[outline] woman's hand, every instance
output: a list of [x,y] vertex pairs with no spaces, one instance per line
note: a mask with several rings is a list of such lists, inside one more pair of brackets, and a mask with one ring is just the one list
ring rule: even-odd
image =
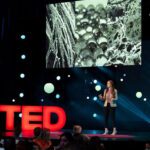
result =
[[115,98],[111,98],[111,102],[114,102],[116,99]]
[[111,98],[111,102],[113,102],[115,99],[116,98]]
[[102,95],[101,93],[99,96],[98,94],[98,96],[100,100],[104,100],[103,96]]
[[111,104],[113,101],[113,97],[111,100]]

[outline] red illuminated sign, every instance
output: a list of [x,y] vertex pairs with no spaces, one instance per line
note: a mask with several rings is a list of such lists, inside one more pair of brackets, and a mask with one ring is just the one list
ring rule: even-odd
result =
[[[21,112],[22,110],[22,123],[21,121],[22,126],[22,130],[34,130],[35,127],[41,127],[50,129],[50,131],[54,131],[59,130],[63,128],[66,122],[66,116],[65,112],[62,108],[55,106],[22,106],[14,105],[16,106],[10,105],[0,105],[0,111],[2,112],[6,112],[6,130],[14,130],[14,113],[17,112]],[[57,123],[53,124],[51,122],[51,113],[53,113],[57,114],[58,118],[58,119]],[[32,115],[29,113],[43,113],[43,115]],[[31,121],[42,122],[44,123],[35,123],[37,124],[30,123]]]

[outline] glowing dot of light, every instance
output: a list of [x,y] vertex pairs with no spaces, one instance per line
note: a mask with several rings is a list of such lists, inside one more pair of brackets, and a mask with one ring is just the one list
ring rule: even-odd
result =
[[41,102],[44,102],[44,99],[41,99]]
[[96,91],[100,91],[101,90],[101,86],[100,85],[96,85],[95,88]]
[[142,96],[142,92],[136,92],[136,96],[137,98],[141,98]]
[[126,77],[126,73],[124,73],[123,76]]
[[53,93],[55,88],[53,84],[51,83],[47,83],[44,85],[44,89],[45,93],[49,94]]
[[86,99],[90,99],[89,95],[88,97],[87,95]]
[[24,96],[24,93],[20,93],[19,96],[21,98],[25,97]]
[[25,35],[21,35],[20,37],[22,40],[26,39],[26,36]]
[[93,117],[96,118],[97,116],[97,114],[95,113],[93,113]]
[[20,78],[25,78],[25,74],[23,73],[21,73],[20,76]]
[[56,99],[59,99],[60,98],[60,94],[56,94]]
[[93,100],[96,101],[97,99],[96,95],[94,98],[93,96]]
[[59,80],[62,78],[59,76],[57,76],[56,79]]
[[93,82],[96,84],[97,82],[96,78]]
[[121,77],[120,81],[123,82],[124,81]]
[[24,54],[22,54],[21,57],[21,59],[24,59],[22,60],[26,59],[26,55]]
[[12,102],[15,102],[15,99],[12,99]]
[[19,117],[22,118],[22,113],[19,113]]

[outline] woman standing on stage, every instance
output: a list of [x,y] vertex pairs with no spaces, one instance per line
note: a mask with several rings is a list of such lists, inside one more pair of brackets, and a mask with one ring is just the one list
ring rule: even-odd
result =
[[100,100],[105,101],[104,103],[104,107],[105,123],[105,131],[103,135],[107,135],[109,131],[108,130],[108,121],[109,113],[110,113],[113,125],[113,131],[111,135],[116,135],[117,132],[116,127],[115,113],[116,109],[117,106],[116,101],[118,98],[117,91],[114,86],[114,82],[112,80],[108,80],[110,81],[107,81],[107,87],[104,91],[103,97],[100,93],[100,95],[98,95],[100,99]]

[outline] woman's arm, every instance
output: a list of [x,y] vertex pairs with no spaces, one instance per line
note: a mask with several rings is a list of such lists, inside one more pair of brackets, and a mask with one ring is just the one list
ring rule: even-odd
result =
[[102,94],[98,95],[99,99],[104,101],[106,99],[101,95]]
[[112,100],[118,100],[118,93],[116,89],[115,90],[115,97],[112,98]]
[[99,99],[103,101],[105,101],[105,92],[105,90],[103,95],[104,95],[103,97],[102,94],[98,95]]

